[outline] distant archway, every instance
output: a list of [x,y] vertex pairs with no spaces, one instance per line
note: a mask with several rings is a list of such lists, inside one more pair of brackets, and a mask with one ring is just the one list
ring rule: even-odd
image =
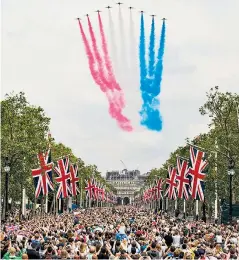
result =
[[130,199],[127,197],[126,196],[123,200],[123,204],[126,205],[130,204]]
[[122,198],[121,197],[117,197],[117,203],[118,205],[122,205]]

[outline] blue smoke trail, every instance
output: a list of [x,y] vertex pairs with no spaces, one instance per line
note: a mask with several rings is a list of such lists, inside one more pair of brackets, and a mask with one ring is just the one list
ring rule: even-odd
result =
[[144,16],[142,12],[141,16],[140,31],[140,38],[139,51],[140,71],[140,86],[141,94],[143,101],[142,107],[140,113],[139,111],[141,118],[141,124],[144,125],[145,125],[145,120],[147,120],[148,114],[148,110],[149,98],[150,98],[147,92],[147,86],[148,88],[147,79],[147,72],[146,59],[145,54],[146,56],[145,37],[144,20]]
[[[149,129],[155,131],[162,131],[162,119],[160,113],[158,109],[159,101],[156,97],[160,94],[163,68],[163,60],[165,41],[165,20],[163,22],[160,40],[160,45],[158,51],[157,62],[155,67],[155,55],[154,51],[155,43],[154,38],[155,40],[154,29],[154,22],[152,19],[150,39],[149,54],[149,80],[147,77],[147,72],[146,74],[141,70],[141,88],[143,103],[140,113],[141,117],[141,125],[145,126]],[[144,56],[145,54],[145,40],[143,45],[140,44],[140,54],[143,52],[143,46],[144,48]],[[142,68],[144,64],[146,67],[146,61],[142,63],[140,58],[140,68]],[[141,17],[141,33],[142,35],[142,15]],[[143,36],[144,34],[144,22],[143,24]],[[140,36],[140,42],[141,44],[141,35]]]
[[[140,64],[140,88],[142,92],[142,95],[143,95],[143,91],[144,93],[147,89],[146,88],[146,81],[147,73],[146,62],[145,53],[146,55],[145,46],[145,38],[144,21],[144,17],[142,12],[141,17],[140,35],[139,56]],[[142,96],[143,100],[144,100],[143,96]]]
[[163,21],[162,30],[161,29],[160,45],[158,51],[157,64],[156,62],[155,76],[153,84],[153,94],[155,97],[160,94],[161,89],[161,85],[163,69],[163,60],[165,45],[165,33],[166,29],[165,25],[165,21]]
[[154,72],[155,56],[155,28],[154,17],[152,17],[151,30],[150,36],[149,53],[149,69],[148,74],[149,72],[149,77],[153,77],[154,76]]
[[149,119],[147,122],[147,127],[152,130],[157,131],[161,131],[162,129],[162,118],[160,112],[157,107],[159,106],[159,101],[157,98],[161,91],[161,87],[163,68],[163,60],[165,45],[165,33],[166,29],[165,25],[165,21],[163,21],[162,29],[161,30],[160,45],[158,51],[158,55],[157,60],[154,77],[152,84],[151,92],[152,96],[151,108],[149,116],[148,115]]

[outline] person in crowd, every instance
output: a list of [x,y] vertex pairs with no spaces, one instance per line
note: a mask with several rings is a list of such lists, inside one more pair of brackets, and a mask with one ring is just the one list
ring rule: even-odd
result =
[[[222,259],[239,259],[239,224],[228,225],[207,223],[200,221],[190,222],[186,220],[181,220],[158,211],[152,211],[142,207],[124,206],[119,206],[112,209],[108,208],[77,209],[77,216],[74,212],[61,214],[56,216],[50,214],[41,216],[29,217],[20,220],[12,218],[7,222],[3,226],[1,234],[1,259],[86,259],[90,260],[97,259],[123,259],[127,260],[136,259],[142,260],[159,259],[199,259],[203,260]],[[8,229],[9,225],[15,228]]]

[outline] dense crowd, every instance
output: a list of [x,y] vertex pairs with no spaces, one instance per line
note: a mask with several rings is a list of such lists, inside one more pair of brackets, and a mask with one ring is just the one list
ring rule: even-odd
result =
[[225,259],[239,259],[239,224],[227,225],[207,224],[201,221],[195,222],[190,222],[180,219],[173,218],[159,212],[153,212],[146,209],[129,206],[123,206],[112,208],[97,208],[82,210],[75,212],[62,214],[57,216],[49,215],[42,217],[36,217],[30,220],[16,222],[14,219],[2,226],[1,239],[1,259],[117,259]]

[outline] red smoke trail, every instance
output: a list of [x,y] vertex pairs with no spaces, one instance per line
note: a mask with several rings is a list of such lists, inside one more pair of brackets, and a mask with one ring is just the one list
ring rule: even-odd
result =
[[106,66],[107,69],[109,74],[110,80],[114,82],[114,86],[117,90],[121,90],[121,89],[118,83],[116,82],[115,77],[113,74],[113,71],[111,62],[109,56],[108,49],[105,36],[102,22],[100,14],[98,13],[99,26],[100,30],[101,37],[102,43],[102,47],[104,55]]
[[[93,49],[95,55],[99,70],[99,75],[106,88],[110,90],[113,90],[114,88],[112,80],[107,80],[103,67],[103,61],[101,57],[100,53],[98,49],[96,39],[91,23],[89,16],[88,18],[88,23],[89,31],[92,43]],[[115,98],[114,103],[118,103],[118,100],[116,99]],[[124,107],[120,107],[121,109]],[[120,103],[119,106],[121,105]]]
[[[95,69],[96,65],[95,63],[95,59],[92,52],[90,48],[90,45],[87,39],[82,26],[81,22],[79,20],[79,24],[80,30],[85,48],[87,54],[89,66],[92,76],[95,81],[100,87],[102,91],[106,94],[109,104],[109,112],[111,116],[117,120],[119,127],[126,131],[132,131],[133,129],[131,125],[130,126],[130,121],[124,116],[122,114],[122,108],[119,107],[116,103],[114,99],[114,97],[111,97],[107,90],[109,90],[109,88],[107,88],[107,81],[103,80],[101,77],[105,75],[99,72],[103,72],[103,67],[102,67],[102,71],[98,71]],[[98,65],[102,66],[102,62],[100,55],[100,54],[97,48],[96,41],[92,44],[94,45],[95,43],[96,51],[96,57]],[[92,27],[91,28],[93,35],[92,43],[94,39],[95,41],[94,33]],[[99,60],[100,62],[101,64],[99,64]]]
[[85,48],[87,54],[89,66],[92,76],[95,81],[100,87],[103,92],[106,92],[107,90],[107,89],[102,82],[99,76],[99,74],[98,72],[95,68],[95,60],[90,48],[90,46],[85,34],[81,23],[79,19],[79,24],[80,30],[82,37]]
[[103,61],[102,61],[100,53],[98,49],[96,40],[95,36],[91,23],[89,16],[88,18],[88,24],[90,36],[91,37],[93,50],[95,55],[99,70],[100,76],[102,81],[108,89],[113,89],[113,88],[112,84],[108,81],[107,81],[103,67]]
[[115,96],[112,97],[108,94],[110,93],[106,93],[110,105],[109,110],[110,115],[114,118],[116,118],[118,124],[120,128],[126,131],[132,131],[133,129],[131,125],[130,120],[127,118],[122,114],[122,110],[115,101]]

